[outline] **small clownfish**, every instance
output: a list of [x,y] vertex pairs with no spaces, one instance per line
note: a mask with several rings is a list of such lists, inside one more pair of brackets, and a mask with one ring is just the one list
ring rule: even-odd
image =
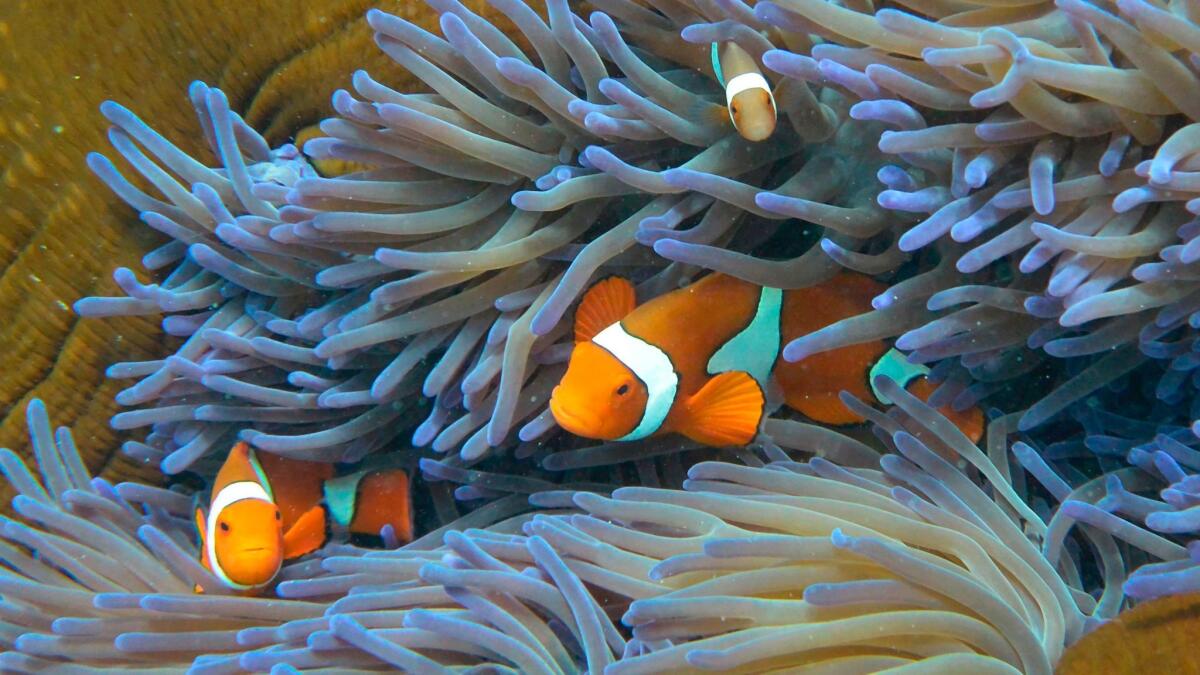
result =
[[408,475],[400,469],[367,470],[335,478],[332,464],[290,459],[268,453],[258,454],[243,441],[236,444],[216,476],[207,513],[197,507],[194,520],[199,534],[201,564],[230,589],[249,595],[257,594],[273,581],[285,561],[316,551],[327,541],[329,529],[344,529],[354,534],[377,535],[385,525],[392,525],[398,540],[406,542],[412,539]]
[[751,55],[732,41],[720,43],[713,43],[711,48],[712,66],[718,81],[725,90],[728,112],[735,129],[744,139],[755,142],[767,139],[774,133],[777,117],[775,101],[769,84]]
[[[843,273],[821,285],[786,291],[755,285],[717,272],[637,307],[632,283],[614,276],[595,284],[585,295],[576,313],[575,346],[565,374],[551,395],[550,410],[560,426],[576,435],[603,440],[631,441],[674,431],[711,446],[745,444],[754,439],[765,411],[769,382],[778,386],[788,406],[819,422],[838,426],[864,421],[845,407],[838,395],[844,390],[867,402],[879,401],[868,382],[869,374],[887,374],[924,401],[933,390],[921,371],[898,364],[898,352],[888,352],[882,341],[853,345],[813,355],[793,364],[782,359],[781,344],[845,318],[871,310],[870,299],[884,290],[884,286],[863,275]],[[982,413],[974,408],[963,413],[941,410],[974,441],[983,435]]]
[[1193,593],[1162,597],[1142,602],[1088,633],[1066,650],[1054,671],[1059,675],[1090,675],[1096,673],[1115,675],[1140,675],[1146,673],[1170,673],[1174,675],[1200,675],[1200,659],[1196,658],[1193,640],[1200,636],[1200,593]]

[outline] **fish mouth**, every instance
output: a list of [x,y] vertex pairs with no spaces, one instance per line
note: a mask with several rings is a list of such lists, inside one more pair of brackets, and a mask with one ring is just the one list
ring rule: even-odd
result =
[[551,411],[557,423],[562,427],[569,432],[580,436],[589,437],[594,437],[586,418],[576,414],[569,410],[559,401],[552,397],[550,404]]
[[240,549],[242,553],[250,553],[266,551],[266,547],[259,546],[261,547],[254,547]]

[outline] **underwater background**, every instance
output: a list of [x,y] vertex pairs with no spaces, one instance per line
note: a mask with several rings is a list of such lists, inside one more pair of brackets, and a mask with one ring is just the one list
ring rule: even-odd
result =
[[[7,510],[0,523],[0,669],[5,672],[382,670],[480,672],[1200,672],[1186,638],[1200,634],[1200,438],[1196,435],[1200,299],[1200,30],[1195,3],[1149,1],[600,0],[265,3],[36,3],[13,0],[0,6],[0,255],[4,255],[0,447]],[[874,280],[861,306],[780,343],[781,363],[809,364],[803,391],[760,421],[750,442],[710,447],[694,433],[591,441],[561,429],[547,404],[575,352],[584,296],[611,275],[629,279],[640,304],[685,287],[712,271],[788,293]],[[323,485],[329,540],[286,562],[269,584],[237,586],[205,545],[217,528],[219,478],[239,440],[259,454],[338,475],[377,465],[404,472],[403,523],[361,532],[336,528],[337,491]],[[728,47],[765,78],[774,125],[767,140],[749,140],[727,98]],[[876,377],[875,357],[887,351],[928,386]],[[854,419],[827,424],[803,399],[826,401]],[[700,328],[667,315],[662,330],[683,343]],[[283,504],[290,489],[274,477],[266,497]]]

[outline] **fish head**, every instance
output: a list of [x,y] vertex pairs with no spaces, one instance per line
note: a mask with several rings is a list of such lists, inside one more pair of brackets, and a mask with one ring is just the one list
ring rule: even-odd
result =
[[284,546],[281,516],[277,505],[270,501],[250,498],[237,501],[223,508],[219,514],[215,514],[217,521],[213,529],[213,553],[220,568],[228,579],[243,586],[260,586],[269,583],[282,567]]
[[770,91],[763,87],[752,87],[737,93],[728,103],[730,116],[740,136],[749,141],[761,141],[770,137],[776,128],[776,108]]
[[568,431],[580,436],[603,440],[616,440],[629,433],[638,425],[646,409],[648,395],[646,387],[627,366],[609,352],[591,341],[577,343],[572,353],[566,373],[551,395],[550,408],[558,424]]

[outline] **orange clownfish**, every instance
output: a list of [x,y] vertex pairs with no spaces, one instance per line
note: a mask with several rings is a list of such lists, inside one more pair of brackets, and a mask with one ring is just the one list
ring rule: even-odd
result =
[[[788,406],[819,422],[835,425],[862,423],[838,398],[844,389],[864,401],[879,401],[868,382],[870,374],[887,374],[924,400],[933,391],[921,371],[904,373],[882,341],[853,345],[814,355],[794,363],[781,359],[782,344],[847,317],[870,311],[870,300],[885,287],[865,276],[845,272],[818,286],[786,291],[757,285],[715,272],[692,284],[637,306],[631,282],[612,276],[589,288],[576,313],[575,344],[565,375],[552,394],[549,407],[559,426],[578,435],[594,439],[630,441],[675,431],[698,442],[712,446],[746,444],[755,437],[764,413],[769,382],[775,382]],[[975,408],[962,414],[942,409],[970,437],[977,439],[982,435],[982,413]]]
[[735,129],[744,139],[757,142],[767,139],[774,133],[777,119],[776,104],[769,84],[751,55],[732,41],[712,44],[711,52],[713,69],[718,81],[725,90],[728,112]]
[[390,524],[400,542],[412,539],[408,475],[400,469],[369,470],[335,478],[332,464],[290,459],[267,453],[259,454],[242,441],[236,444],[215,478],[208,510],[196,509],[195,522],[199,534],[201,563],[229,588],[247,594],[256,594],[273,581],[285,561],[310,553],[326,543],[328,530],[340,527],[354,534],[378,535],[383,527]]

